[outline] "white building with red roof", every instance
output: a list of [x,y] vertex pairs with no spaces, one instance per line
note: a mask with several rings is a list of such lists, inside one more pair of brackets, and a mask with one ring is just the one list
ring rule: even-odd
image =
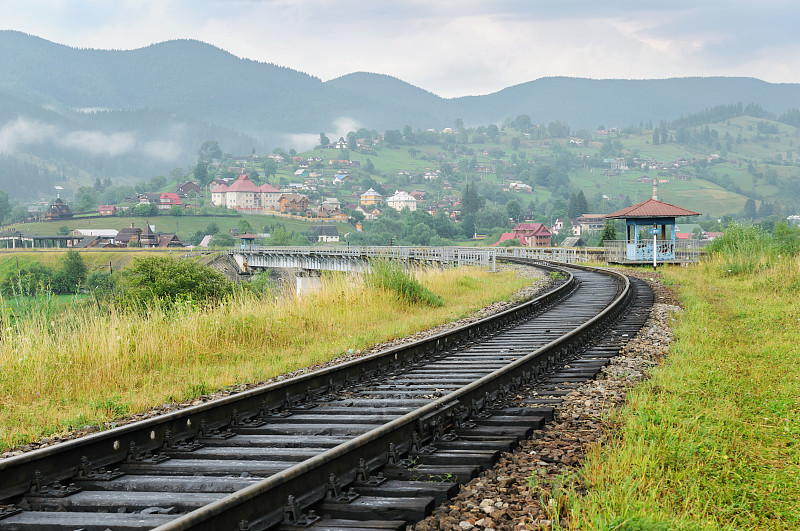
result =
[[243,174],[230,186],[222,184],[211,190],[211,201],[216,206],[224,206],[231,209],[256,213],[263,213],[267,211],[278,211],[281,191],[268,184],[258,186],[250,180],[248,174]]

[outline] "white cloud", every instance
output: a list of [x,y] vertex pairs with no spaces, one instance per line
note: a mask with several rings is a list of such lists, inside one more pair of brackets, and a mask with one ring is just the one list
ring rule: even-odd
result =
[[107,134],[96,131],[76,131],[68,133],[62,138],[56,139],[56,143],[62,146],[95,155],[102,155],[113,157],[128,153],[134,150],[136,146],[136,140],[133,134],[129,133],[119,133]]
[[[139,151],[148,157],[165,161],[179,161],[183,149],[173,140],[138,142],[135,134],[131,132],[112,133],[110,134],[99,131],[73,131],[67,132],[55,125],[19,116],[17,119],[9,121],[0,127],[0,152],[12,153],[21,148],[49,143],[60,147],[82,152],[94,156],[115,157]],[[180,131],[181,127],[173,127],[172,132]]]
[[151,158],[158,159],[169,162],[179,160],[183,152],[182,148],[175,142],[171,141],[148,141],[142,146],[142,150],[145,155]]

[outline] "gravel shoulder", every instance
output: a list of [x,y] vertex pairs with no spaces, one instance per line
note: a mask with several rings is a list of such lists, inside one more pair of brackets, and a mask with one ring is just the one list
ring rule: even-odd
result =
[[602,443],[605,434],[614,428],[607,420],[609,411],[624,404],[627,390],[648,377],[650,372],[664,357],[673,339],[669,324],[674,313],[681,311],[674,293],[663,285],[659,277],[651,272],[639,270],[625,270],[625,274],[645,280],[655,292],[655,303],[643,328],[604,369],[600,378],[583,384],[565,397],[561,405],[556,408],[555,419],[524,442],[512,453],[504,453],[493,469],[486,471],[463,487],[457,497],[436,509],[433,515],[413,526],[416,531],[443,530],[515,530],[550,529],[556,516],[563,526],[567,510],[567,489],[574,489],[579,495],[583,487],[575,479],[589,445]]

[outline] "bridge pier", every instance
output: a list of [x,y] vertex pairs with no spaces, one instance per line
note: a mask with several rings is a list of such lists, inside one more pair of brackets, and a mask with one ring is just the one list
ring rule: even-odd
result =
[[313,292],[321,288],[321,272],[317,270],[302,269],[296,273],[296,293],[298,297],[302,296],[303,294]]

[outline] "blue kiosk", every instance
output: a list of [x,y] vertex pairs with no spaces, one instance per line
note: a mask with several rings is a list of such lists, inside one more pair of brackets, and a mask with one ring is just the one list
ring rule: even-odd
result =
[[651,198],[608,215],[605,219],[626,219],[625,240],[604,242],[607,262],[629,264],[682,263],[697,262],[699,258],[699,242],[695,240],[676,240],[675,227],[677,217],[698,216],[699,213]]

